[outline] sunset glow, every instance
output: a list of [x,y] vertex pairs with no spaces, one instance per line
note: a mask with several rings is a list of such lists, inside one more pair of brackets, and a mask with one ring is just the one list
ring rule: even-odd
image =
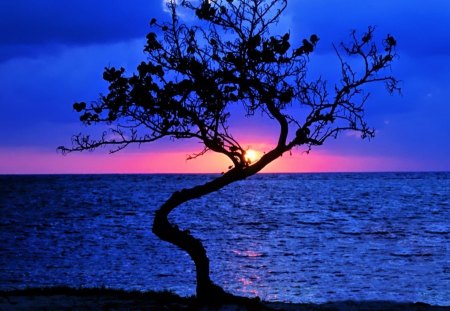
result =
[[[36,150],[24,150],[20,153],[14,150],[0,149],[0,172],[7,174],[52,174],[61,173],[65,174],[82,173],[98,174],[113,173],[125,174],[126,173],[212,173],[219,174],[226,171],[232,163],[224,156],[213,152],[192,160],[186,160],[187,152],[154,152],[150,153],[140,152],[125,152],[112,155],[100,152],[88,153],[75,153],[63,156],[54,152],[44,152]],[[426,167],[434,167],[436,171],[446,169],[443,162],[422,164],[414,160],[398,159],[386,156],[355,156],[335,155],[319,151],[308,154],[293,151],[292,155],[286,154],[272,163],[262,170],[263,173],[316,172],[334,172],[397,171],[430,170]]]
[[245,151],[245,160],[251,164],[252,163],[254,163],[259,160],[260,156],[261,157],[258,152],[252,149],[249,149]]
[[[187,156],[200,152],[203,148],[195,141],[177,140],[173,142],[160,141],[141,147],[110,155],[107,148],[91,153],[73,154],[63,156],[55,150],[60,145],[70,146],[72,135],[93,130],[92,137],[101,135],[102,129],[87,128],[81,124],[71,104],[78,101],[96,101],[98,94],[107,92],[107,87],[101,76],[105,66],[124,67],[130,76],[145,56],[142,52],[152,16],[160,23],[169,18],[166,5],[169,0],[151,1],[137,0],[131,5],[124,1],[107,1],[99,0],[86,5],[83,1],[55,6],[51,1],[37,2],[28,1],[25,7],[18,1],[11,1],[0,10],[0,18],[6,31],[0,34],[0,79],[3,83],[0,101],[0,174],[57,173],[222,173],[233,163],[225,157],[211,152],[194,160],[186,160]],[[450,1],[417,2],[380,0],[369,6],[363,1],[289,1],[288,14],[283,17],[275,34],[289,32],[298,42],[315,32],[320,38],[316,53],[310,55],[312,65],[308,74],[313,78],[321,76],[333,85],[333,79],[340,69],[333,46],[347,40],[352,29],[362,32],[370,25],[377,25],[375,35],[379,40],[389,32],[398,39],[398,57],[392,69],[393,74],[404,83],[401,96],[389,96],[381,92],[372,92],[367,102],[367,121],[369,127],[376,129],[376,137],[370,141],[361,141],[359,136],[349,132],[306,154],[294,149],[292,155],[286,154],[269,165],[263,172],[384,171],[423,171],[450,170],[449,116],[450,80],[448,73],[450,69],[449,47],[448,16]],[[277,143],[279,128],[274,120],[268,120],[262,115],[245,116],[245,111],[236,104],[229,130],[246,151],[248,160],[254,163]],[[180,11],[187,22],[191,21],[184,11]]]

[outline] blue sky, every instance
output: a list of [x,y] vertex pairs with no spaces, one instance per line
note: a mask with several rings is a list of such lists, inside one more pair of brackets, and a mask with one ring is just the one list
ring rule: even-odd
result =
[[[90,130],[79,124],[77,115],[72,108],[72,102],[95,100],[100,92],[105,92],[106,84],[101,80],[104,66],[125,66],[131,73],[140,61],[145,59],[143,48],[150,18],[167,19],[162,1],[86,0],[72,1],[42,0],[38,1],[6,0],[0,3],[0,133],[0,173],[29,172],[70,172],[70,156],[62,158],[55,150],[58,145],[69,145],[71,135]],[[450,170],[450,30],[450,0],[421,1],[417,0],[368,0],[364,1],[310,0],[291,0],[287,11],[278,26],[282,33],[289,29],[292,37],[304,38],[315,32],[321,38],[316,53],[311,57],[314,64],[314,70],[332,78],[336,75],[336,58],[331,45],[346,39],[352,29],[363,31],[370,25],[376,26],[376,35],[381,40],[388,32],[398,40],[398,56],[392,68],[394,75],[401,80],[402,96],[389,96],[382,86],[375,88],[367,106],[367,119],[377,130],[377,136],[369,142],[345,135],[329,143],[316,152],[351,159],[358,157],[378,161],[378,166],[372,163],[366,170]],[[189,145],[160,142],[138,152],[155,154],[175,150],[182,152]],[[264,123],[239,121],[235,124],[247,133],[263,132]],[[59,161],[60,171],[41,164],[53,160]],[[100,150],[95,157],[108,156],[106,150]],[[351,170],[351,166],[343,165],[338,170]],[[27,156],[30,163],[23,169]],[[79,166],[72,171],[80,172]],[[158,163],[146,164],[156,167]],[[37,167],[33,171],[33,161]],[[91,172],[87,168],[81,172]]]

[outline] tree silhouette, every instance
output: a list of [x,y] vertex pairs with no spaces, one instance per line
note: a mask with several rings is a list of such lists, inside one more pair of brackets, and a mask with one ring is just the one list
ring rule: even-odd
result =
[[[110,152],[115,152],[133,144],[151,143],[165,137],[195,140],[202,143],[203,149],[195,157],[211,151],[225,155],[232,162],[229,170],[207,183],[173,193],[156,211],[152,231],[161,239],[177,246],[189,254],[196,266],[197,296],[200,300],[219,300],[230,296],[210,280],[209,260],[201,241],[169,222],[168,216],[175,208],[188,201],[219,190],[225,186],[255,174],[267,165],[295,147],[302,146],[310,151],[312,147],[322,145],[329,137],[336,137],[341,131],[357,131],[364,138],[374,136],[374,130],[369,127],[364,118],[364,108],[369,94],[362,89],[372,83],[383,82],[390,93],[397,91],[397,80],[388,73],[395,54],[396,40],[390,34],[377,44],[373,38],[374,28],[370,27],[362,36],[352,31],[349,41],[333,47],[340,62],[340,80],[331,86],[321,78],[311,80],[307,77],[308,65],[320,38],[314,33],[308,38],[295,38],[300,44],[292,46],[291,33],[271,34],[287,5],[287,0],[204,0],[199,2],[181,1],[169,1],[167,5],[172,17],[168,22],[150,21],[153,31],[147,35],[147,43],[144,49],[149,59],[137,66],[137,72],[127,76],[124,68],[106,68],[102,77],[109,83],[109,93],[100,97],[98,101],[88,104],[82,102],[73,104],[74,109],[81,114],[80,119],[86,125],[102,123],[113,127],[96,139],[81,134],[73,136],[71,147],[58,147],[63,153],[95,149],[99,147],[110,146]],[[246,116],[262,115],[279,126],[276,145],[253,164],[246,156],[246,150],[234,137],[228,123],[236,105],[244,107]],[[182,22],[178,13],[180,6],[196,17],[194,21]]]

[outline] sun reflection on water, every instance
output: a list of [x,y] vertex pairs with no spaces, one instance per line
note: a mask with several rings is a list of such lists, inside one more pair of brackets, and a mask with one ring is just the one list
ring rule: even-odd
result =
[[255,274],[254,274],[248,277],[240,277],[238,280],[240,284],[241,290],[244,293],[250,295],[248,296],[257,297],[261,297],[261,293],[258,289],[258,286],[253,283],[258,283],[261,279],[261,277]]
[[251,250],[247,250],[243,251],[239,250],[233,250],[232,252],[238,256],[241,257],[263,257],[266,255],[265,253]]

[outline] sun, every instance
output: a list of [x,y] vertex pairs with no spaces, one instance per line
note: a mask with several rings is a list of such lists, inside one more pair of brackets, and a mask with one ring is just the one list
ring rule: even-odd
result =
[[247,151],[246,149],[244,156],[245,160],[249,163],[253,163],[259,160],[259,156],[258,152],[252,149],[248,149]]

